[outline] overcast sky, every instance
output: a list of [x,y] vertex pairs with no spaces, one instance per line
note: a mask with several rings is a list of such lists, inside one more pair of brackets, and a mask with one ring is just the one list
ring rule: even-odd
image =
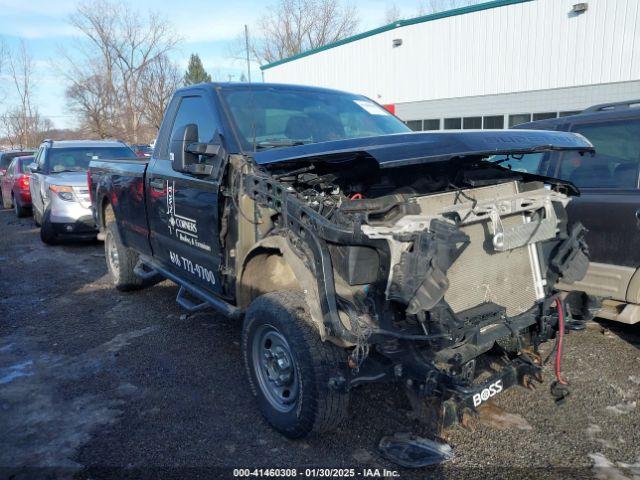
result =
[[[64,97],[65,84],[50,67],[61,47],[72,50],[78,43],[78,33],[68,22],[69,14],[75,10],[77,0],[0,0],[0,36],[11,46],[15,47],[20,39],[24,39],[35,61],[36,69],[36,98],[41,114],[51,119],[56,127],[74,127],[73,120]],[[181,67],[185,67],[190,53],[199,53],[208,72],[226,80],[230,74],[237,79],[245,67],[242,63],[229,57],[229,44],[242,33],[244,23],[250,25],[276,1],[258,0],[225,1],[215,0],[131,0],[129,5],[143,13],[151,9],[166,16],[177,32],[184,40],[172,54],[173,58]],[[360,31],[383,25],[387,8],[394,2],[406,19],[415,16],[420,0],[352,0],[358,11],[360,19]],[[0,89],[5,90],[6,100],[10,102],[11,98],[6,77],[0,77]],[[254,75],[258,76],[257,68]]]

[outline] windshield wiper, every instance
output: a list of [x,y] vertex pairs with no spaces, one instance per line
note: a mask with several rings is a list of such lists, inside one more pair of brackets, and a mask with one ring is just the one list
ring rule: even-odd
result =
[[505,158],[493,161],[490,162],[493,164],[499,164],[512,160],[522,160],[524,156],[524,154],[507,154]]
[[283,147],[296,146],[303,145],[309,143],[301,140],[284,139],[280,140],[273,140],[257,142],[256,144],[256,148],[264,149],[273,148]]

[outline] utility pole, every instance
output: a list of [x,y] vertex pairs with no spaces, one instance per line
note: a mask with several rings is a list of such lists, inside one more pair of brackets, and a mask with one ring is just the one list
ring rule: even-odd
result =
[[247,74],[248,82],[251,83],[251,76],[250,61],[249,42],[249,38],[248,27],[245,23],[244,27],[245,33],[245,42],[246,54],[247,70]]

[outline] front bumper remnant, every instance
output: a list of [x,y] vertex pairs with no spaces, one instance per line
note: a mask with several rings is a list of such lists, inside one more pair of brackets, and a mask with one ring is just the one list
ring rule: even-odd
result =
[[533,378],[541,381],[541,368],[528,358],[525,360],[518,358],[506,366],[499,372],[493,375],[483,383],[475,385],[471,387],[451,386],[446,389],[445,397],[450,397],[442,402],[440,416],[439,428],[443,430],[463,421],[463,415],[474,412],[481,405],[498,394],[515,385],[528,386]]

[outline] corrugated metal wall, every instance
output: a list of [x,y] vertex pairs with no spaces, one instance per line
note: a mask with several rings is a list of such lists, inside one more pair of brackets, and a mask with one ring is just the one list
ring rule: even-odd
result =
[[[577,0],[534,0],[401,27],[265,69],[264,81],[323,86],[364,94],[384,104],[498,94],[640,80],[640,0],[588,0],[588,10],[580,14],[570,13]],[[402,39],[402,46],[392,48],[393,39]]]

